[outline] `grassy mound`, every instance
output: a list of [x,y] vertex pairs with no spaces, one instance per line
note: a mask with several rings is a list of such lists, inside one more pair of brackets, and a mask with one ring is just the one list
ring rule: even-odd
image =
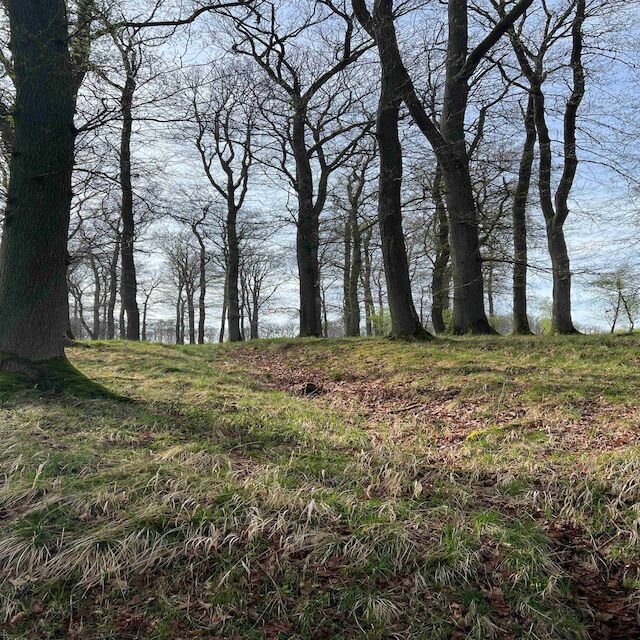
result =
[[[380,340],[266,341],[247,345],[190,347],[97,343],[70,351],[70,359],[91,381],[137,401],[125,404],[103,395],[82,394],[72,381],[58,394],[17,393],[0,405],[0,633],[6,638],[370,638],[442,639],[447,638],[638,638],[640,455],[638,338],[577,338],[468,338],[419,343]],[[5,394],[21,389],[7,379]]]

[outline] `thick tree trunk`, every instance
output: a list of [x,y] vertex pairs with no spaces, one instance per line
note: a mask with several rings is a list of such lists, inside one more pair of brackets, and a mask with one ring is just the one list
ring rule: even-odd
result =
[[446,201],[449,218],[450,236],[451,264],[453,283],[453,300],[452,331],[456,334],[495,334],[487,319],[484,306],[484,289],[476,209],[468,168],[460,164],[452,169],[443,167],[443,176],[446,188]]
[[402,223],[402,210],[401,189],[403,173],[403,162],[398,123],[402,96],[401,89],[403,78],[397,72],[394,58],[390,55],[388,43],[392,41],[392,47],[396,47],[392,10],[390,6],[378,23],[376,40],[378,44],[382,74],[376,128],[380,158],[379,195],[378,215],[387,288],[387,294],[394,337],[415,338],[426,338],[430,336],[422,327],[414,305],[409,274],[409,269]]
[[[226,288],[227,296],[228,327],[229,339],[232,342],[242,341],[243,337],[241,327],[241,315],[239,297],[239,280],[240,252],[236,226],[237,214],[235,205],[229,204],[226,227],[227,231],[228,258]],[[229,196],[230,200],[234,198],[232,190]]]
[[314,203],[313,174],[305,139],[306,117],[306,105],[299,105],[293,118],[292,137],[292,149],[296,164],[298,211],[296,250],[299,276],[300,298],[300,336],[322,336],[320,271],[318,255],[319,245],[319,219]]
[[448,8],[449,28],[446,67],[446,78],[440,129],[444,144],[436,150],[442,173],[449,223],[451,262],[454,292],[452,323],[452,331],[457,334],[476,333],[494,333],[487,319],[484,306],[484,290],[477,213],[470,174],[469,159],[465,137],[465,117],[468,101],[469,88],[468,79],[463,70],[467,61],[468,49],[468,9],[466,0],[450,0]]
[[519,170],[518,181],[514,198],[512,213],[514,256],[513,281],[513,333],[519,335],[532,335],[529,322],[527,308],[527,271],[528,253],[526,212],[532,174],[535,151],[535,143],[537,139],[534,116],[534,99],[530,95],[524,121],[526,134]]
[[563,226],[559,225],[555,227],[552,223],[547,225],[548,250],[551,258],[553,273],[553,299],[552,324],[553,332],[557,334],[573,334],[578,332],[573,323],[571,311],[571,273],[569,256],[566,244]]
[[122,195],[121,210],[122,224],[121,247],[121,300],[126,313],[127,321],[127,327],[126,338],[130,340],[140,340],[140,319],[137,301],[137,281],[134,254],[135,232],[131,160],[131,143],[133,123],[132,111],[134,94],[136,86],[135,78],[128,75],[121,98],[121,107],[123,119],[120,154],[120,178]]
[[436,244],[436,254],[433,267],[431,292],[432,298],[431,319],[436,333],[440,334],[445,332],[447,327],[444,318],[444,311],[449,305],[449,290],[448,267],[450,255],[449,240],[449,228],[446,208],[443,197],[442,188],[443,188],[441,170],[437,168],[432,190],[432,196],[435,206],[436,230],[435,236]]
[[0,253],[0,351],[35,361],[64,356],[64,338],[67,327],[67,240],[72,192],[71,181],[74,159],[74,124],[75,98],[68,44],[66,7],[64,0],[50,0],[45,3],[34,0],[8,0],[6,4],[10,24],[16,94],[14,117],[15,140],[10,165],[10,179]]

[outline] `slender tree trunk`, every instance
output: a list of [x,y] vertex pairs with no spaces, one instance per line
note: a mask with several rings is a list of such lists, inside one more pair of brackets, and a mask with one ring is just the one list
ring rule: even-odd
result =
[[513,284],[513,333],[519,335],[532,335],[529,322],[527,307],[527,271],[528,253],[526,212],[532,174],[536,139],[537,139],[534,116],[534,100],[530,95],[525,116],[525,126],[526,136],[519,169],[518,181],[514,198],[512,213],[514,253]]
[[371,232],[368,231],[364,239],[363,245],[364,261],[363,283],[364,299],[366,336],[373,336],[373,325],[372,320],[374,304],[371,282],[372,275],[372,259],[370,246],[371,240]]
[[100,315],[101,310],[100,306],[101,300],[101,277],[95,257],[91,255],[90,260],[91,267],[94,277],[94,289],[93,312],[93,320],[92,339],[96,340],[100,338],[101,332],[101,319]]
[[494,267],[492,262],[487,267],[487,294],[489,309],[489,318],[493,318],[495,315],[494,283]]
[[225,338],[225,327],[227,312],[227,280],[225,276],[225,279],[223,301],[220,330],[219,335],[219,343],[222,344]]
[[118,232],[113,253],[109,268],[109,295],[107,305],[107,339],[112,340],[115,338],[115,308],[117,300],[118,286],[118,262],[120,251],[120,236]]
[[349,225],[352,242],[351,249],[351,263],[347,283],[346,298],[347,302],[346,309],[346,332],[347,336],[360,336],[360,324],[361,318],[359,296],[359,284],[362,272],[362,244],[361,233],[358,222],[358,215],[357,206],[352,204],[350,212],[350,218]]
[[181,344],[181,319],[182,301],[183,283],[180,282],[178,288],[176,304],[175,311],[176,315],[175,328],[175,340],[176,344]]
[[319,245],[319,219],[313,200],[313,174],[305,140],[306,118],[306,105],[299,105],[293,118],[292,139],[292,148],[296,164],[298,207],[298,215],[296,249],[299,275],[300,297],[300,336],[322,336],[320,271],[318,255]]
[[123,120],[120,153],[120,177],[122,196],[121,208],[122,226],[121,245],[122,259],[121,296],[122,304],[125,310],[127,318],[127,329],[126,338],[130,340],[140,340],[140,324],[139,310],[137,302],[137,281],[134,254],[135,230],[131,160],[131,143],[133,124],[132,110],[133,106],[133,98],[136,87],[135,78],[128,74],[121,98],[121,105]]
[[345,220],[344,227],[343,250],[343,316],[345,336],[349,336],[349,317],[351,312],[350,307],[349,288],[351,269],[351,240],[350,217]]
[[185,344],[185,321],[186,301],[183,297],[180,302],[180,320],[179,324],[180,328],[180,333],[179,342],[181,345]]
[[322,337],[328,338],[328,317],[326,301],[326,291],[322,286],[321,291],[321,297],[322,319]]
[[119,317],[119,338],[122,340],[126,339],[126,320],[124,307],[123,307],[121,302]]
[[142,323],[142,334],[141,338],[143,342],[147,342],[147,318],[149,298],[147,297],[144,302],[143,308]]
[[50,0],[44,3],[36,0],[7,0],[6,5],[10,25],[16,95],[13,113],[15,132],[14,146],[10,164],[10,179],[0,252],[0,351],[36,362],[64,356],[64,337],[67,329],[68,301],[66,277],[68,261],[67,242],[72,192],[71,177],[74,161],[74,128],[75,94],[68,45],[66,6],[64,0]]
[[227,231],[228,254],[227,277],[226,281],[228,324],[229,340],[232,342],[242,341],[243,337],[241,327],[241,317],[239,297],[239,280],[240,252],[236,226],[237,214],[236,207],[230,202],[234,199],[233,191],[230,191],[229,199],[230,199],[226,225]]
[[433,268],[431,289],[432,297],[431,319],[436,333],[440,334],[446,332],[446,323],[444,319],[444,310],[448,308],[449,293],[448,268],[450,255],[449,240],[449,228],[447,214],[442,192],[443,188],[441,170],[437,167],[432,190],[432,196],[435,206],[436,230],[435,238],[436,242],[436,254]]
[[194,292],[190,286],[186,291],[187,317],[188,315],[189,343],[192,344],[196,344],[196,336],[195,313]]
[[377,116],[376,129],[380,158],[379,195],[378,215],[387,288],[387,294],[391,317],[393,337],[428,338],[428,334],[421,325],[413,301],[402,221],[402,210],[401,189],[403,173],[403,161],[398,122],[402,98],[401,90],[403,79],[398,73],[390,49],[397,46],[393,24],[392,3],[385,3],[389,6],[376,24],[378,49],[381,61],[381,88]]
[[207,264],[206,249],[204,242],[199,234],[196,235],[199,243],[199,293],[198,308],[199,312],[198,323],[198,344],[204,344],[205,340],[206,306],[206,292],[207,288],[206,275],[206,266]]
[[252,294],[252,300],[251,319],[250,323],[251,339],[255,340],[259,339],[259,297],[255,289]]

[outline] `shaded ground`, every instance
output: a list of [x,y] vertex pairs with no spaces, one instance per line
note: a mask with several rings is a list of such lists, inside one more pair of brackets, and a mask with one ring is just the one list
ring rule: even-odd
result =
[[238,347],[176,347],[98,343],[70,352],[74,364],[90,378],[135,401],[19,392],[12,379],[11,398],[0,407],[0,555],[3,638],[72,638],[638,638],[638,592],[640,381],[639,338],[575,338],[567,339],[461,339],[418,345],[376,340],[262,342]]

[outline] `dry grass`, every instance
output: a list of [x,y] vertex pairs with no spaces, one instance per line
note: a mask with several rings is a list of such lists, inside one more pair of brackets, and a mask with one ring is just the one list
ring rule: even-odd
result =
[[[640,483],[637,338],[539,339],[468,339],[416,346],[382,341],[276,341],[241,347],[176,347],[98,343],[71,352],[73,363],[90,378],[134,401],[15,391],[0,407],[0,501],[1,633],[8,638],[532,638],[638,638]],[[306,382],[320,391],[307,398],[299,392]]]

